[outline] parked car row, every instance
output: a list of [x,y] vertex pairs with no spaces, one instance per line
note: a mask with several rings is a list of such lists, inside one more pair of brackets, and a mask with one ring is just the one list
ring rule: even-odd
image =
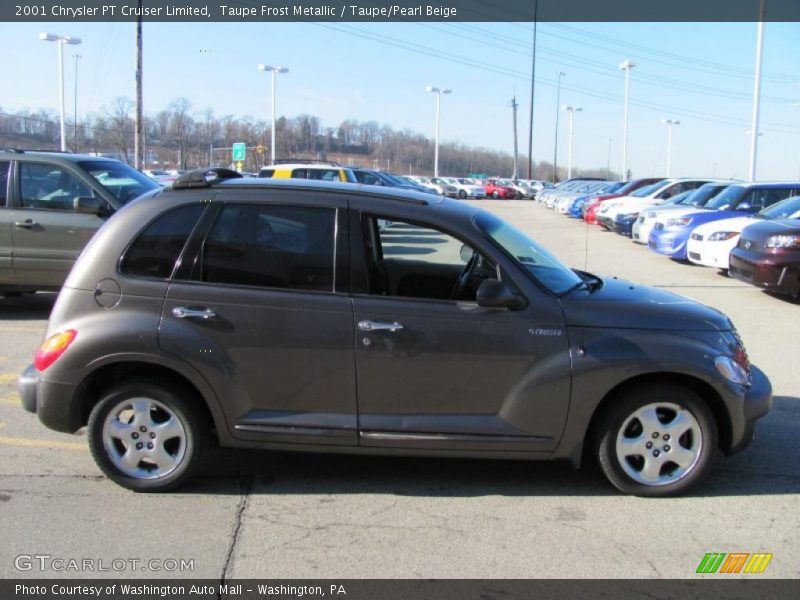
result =
[[647,245],[650,250],[670,258],[722,270],[732,277],[759,287],[800,299],[800,182],[743,182],[705,178],[661,179],[641,179],[624,183],[613,183],[588,180],[569,180],[540,195],[538,200],[546,207],[631,238],[634,243]]

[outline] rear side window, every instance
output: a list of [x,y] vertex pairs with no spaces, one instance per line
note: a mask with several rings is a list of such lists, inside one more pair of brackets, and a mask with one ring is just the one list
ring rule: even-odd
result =
[[230,204],[223,209],[208,236],[203,251],[202,281],[214,283],[313,291],[333,291],[335,210],[326,208],[248,204],[244,205]]
[[122,272],[129,275],[151,278],[166,279],[170,277],[176,262],[196,223],[204,209],[203,205],[193,204],[163,214],[143,231],[129,248],[123,259],[121,267]]
[[260,178],[269,178],[273,177],[274,173],[274,169],[261,169],[258,176]]
[[0,161],[0,208],[5,207],[7,200],[8,178],[10,165],[10,161]]

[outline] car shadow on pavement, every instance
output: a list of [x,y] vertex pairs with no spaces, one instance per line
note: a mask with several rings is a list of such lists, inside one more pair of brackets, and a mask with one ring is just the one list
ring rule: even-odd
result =
[[35,294],[25,294],[18,296],[0,297],[0,321],[27,320],[47,320],[57,297],[57,293],[37,293]]
[[[181,493],[241,494],[243,489],[255,494],[386,494],[398,496],[443,497],[521,496],[612,496],[618,494],[589,459],[579,471],[564,462],[389,457],[280,452],[214,448],[193,480],[180,489]],[[708,497],[800,494],[800,472],[795,461],[787,460],[786,456],[797,456],[799,444],[796,433],[800,420],[800,397],[777,396],[771,413],[760,423],[754,443],[740,454],[719,461],[708,478],[687,494],[688,497]]]

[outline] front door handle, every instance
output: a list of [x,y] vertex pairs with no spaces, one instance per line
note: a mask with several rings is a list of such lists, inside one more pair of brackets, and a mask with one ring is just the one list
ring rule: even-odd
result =
[[23,221],[15,221],[14,224],[15,227],[25,229],[32,229],[38,227],[38,223],[30,219]]
[[373,331],[387,331],[393,333],[403,329],[403,325],[397,322],[390,323],[382,322],[377,322],[369,320],[363,320],[358,322],[358,327],[360,331],[368,332]]
[[196,309],[185,307],[176,307],[171,310],[173,315],[178,318],[197,318],[207,320],[215,317],[216,315],[214,311],[208,308],[202,309]]

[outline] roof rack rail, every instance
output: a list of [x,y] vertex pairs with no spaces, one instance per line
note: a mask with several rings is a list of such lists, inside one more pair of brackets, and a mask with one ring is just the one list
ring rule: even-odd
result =
[[342,167],[340,163],[334,161],[319,159],[297,158],[276,158],[273,162],[274,165],[287,164],[310,164],[308,165],[316,164],[333,166]]
[[221,181],[244,177],[239,173],[230,169],[218,167],[213,168],[199,169],[187,172],[177,178],[172,185],[172,189],[181,189],[204,188],[210,187]]

